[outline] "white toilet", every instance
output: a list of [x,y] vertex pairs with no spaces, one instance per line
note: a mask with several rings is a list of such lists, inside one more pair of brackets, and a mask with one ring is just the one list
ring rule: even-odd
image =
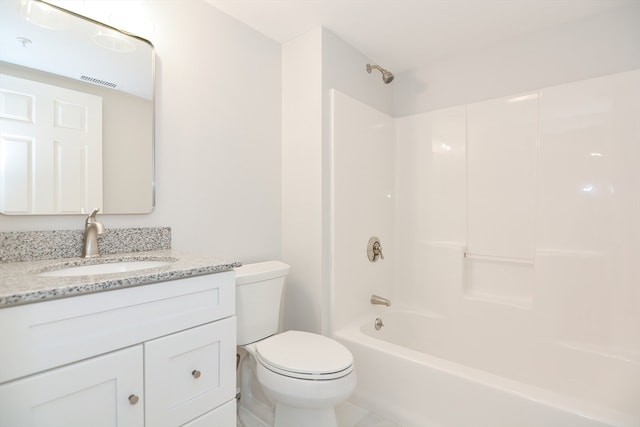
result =
[[239,411],[246,410],[273,427],[337,427],[334,407],[348,398],[355,389],[356,379],[352,354],[341,344],[325,336],[301,331],[289,331],[277,334],[284,281],[289,271],[289,265],[276,261],[243,265],[236,269],[236,292],[237,344],[249,354],[242,361],[240,373],[240,396]]

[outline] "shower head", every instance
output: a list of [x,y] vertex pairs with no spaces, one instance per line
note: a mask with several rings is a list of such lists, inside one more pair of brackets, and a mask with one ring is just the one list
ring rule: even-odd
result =
[[385,69],[377,65],[366,64],[366,69],[369,74],[370,73],[372,69],[376,69],[380,71],[382,73],[382,77],[385,84],[389,84],[390,83],[394,80],[394,76],[392,73]]

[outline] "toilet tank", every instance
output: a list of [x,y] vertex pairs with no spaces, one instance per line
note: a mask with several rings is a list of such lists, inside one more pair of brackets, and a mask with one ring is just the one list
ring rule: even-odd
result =
[[247,264],[235,269],[236,275],[236,305],[237,327],[237,345],[243,345],[257,341],[277,333],[280,314],[280,309],[285,279],[289,271],[289,265],[278,261],[268,261],[259,263]]

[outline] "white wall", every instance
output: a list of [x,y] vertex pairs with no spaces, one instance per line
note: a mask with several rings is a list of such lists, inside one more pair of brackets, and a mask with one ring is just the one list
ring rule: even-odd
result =
[[331,243],[329,235],[331,206],[330,188],[331,102],[330,90],[336,88],[353,97],[371,104],[384,111],[391,112],[392,98],[392,88],[383,84],[379,76],[366,74],[366,64],[372,61],[324,28],[317,28],[283,45],[283,259],[292,265],[292,270],[287,282],[284,327],[328,333],[330,320],[329,308],[331,267],[330,262]]
[[[281,58],[280,45],[274,42],[201,1],[164,1],[150,3],[155,32],[150,38],[156,48],[157,60],[156,161],[157,194],[155,211],[148,215],[102,215],[101,220],[107,228],[157,226],[171,226],[173,231],[173,248],[203,252],[247,262],[268,259],[278,259],[281,255],[281,148]],[[60,229],[82,229],[84,218],[80,216],[9,217],[0,215],[0,231],[13,231]]]
[[331,116],[329,112],[331,108],[331,89],[335,89],[382,112],[392,115],[394,84],[384,84],[380,73],[374,69],[370,75],[366,70],[366,63],[374,64],[376,60],[367,57],[352,47],[329,30],[323,29],[322,33],[323,53],[322,59],[323,97],[324,131],[331,122]]
[[608,13],[569,23],[478,50],[440,59],[421,69],[400,73],[394,81],[394,116],[399,117],[524,92],[550,86],[640,68],[640,3],[636,2],[626,7]]
[[322,302],[322,263],[323,259],[322,194],[322,30],[318,28],[283,45],[282,50],[282,86],[283,90],[282,129],[282,170],[283,178],[282,229],[283,261],[292,265],[286,282],[283,317],[285,329],[296,329],[316,332],[320,330]]

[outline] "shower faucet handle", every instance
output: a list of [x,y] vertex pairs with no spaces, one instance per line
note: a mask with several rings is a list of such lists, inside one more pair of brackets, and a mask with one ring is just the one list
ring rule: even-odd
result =
[[381,260],[384,260],[384,256],[382,250],[380,242],[378,241],[379,242],[375,242],[373,246],[374,257],[377,256],[379,256]]
[[367,247],[367,254],[368,258],[371,262],[375,262],[379,260],[384,260],[384,257],[380,241],[376,236],[372,236],[369,240]]

